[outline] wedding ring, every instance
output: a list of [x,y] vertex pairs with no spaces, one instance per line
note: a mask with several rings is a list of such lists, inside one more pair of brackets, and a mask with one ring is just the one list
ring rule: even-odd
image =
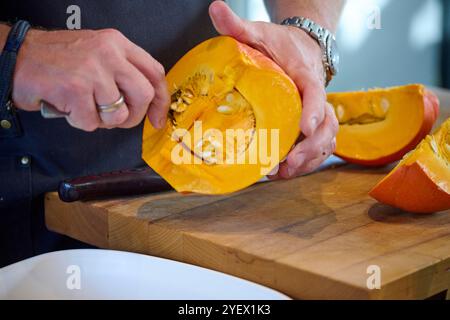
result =
[[[40,107],[41,114],[43,118],[48,119],[52,119],[63,118],[69,116],[69,113],[65,113],[60,111],[54,106],[43,100],[41,100]],[[111,104],[107,105],[97,105],[98,112],[103,113],[108,113],[113,112],[119,109],[125,102],[122,94],[119,99],[115,102]]]
[[119,99],[113,103],[112,104],[102,105],[97,105],[97,110],[101,113],[108,113],[113,112],[117,110],[124,105],[125,102],[124,97],[122,94]]

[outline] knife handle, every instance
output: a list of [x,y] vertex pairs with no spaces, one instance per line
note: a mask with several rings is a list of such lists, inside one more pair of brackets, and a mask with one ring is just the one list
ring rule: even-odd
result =
[[90,176],[81,177],[61,182],[58,189],[58,193],[61,200],[65,202],[72,202],[82,200],[94,200],[113,197],[138,195],[172,190],[172,187],[152,170],[149,168],[134,169],[119,171]]

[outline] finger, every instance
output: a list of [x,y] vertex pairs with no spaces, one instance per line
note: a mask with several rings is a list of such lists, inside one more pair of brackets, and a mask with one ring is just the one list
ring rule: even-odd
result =
[[70,125],[76,128],[86,131],[91,132],[97,129],[100,125],[100,119],[97,112],[93,96],[92,94],[90,97],[87,96],[83,98],[71,99],[67,102],[67,108],[70,109],[69,116],[66,117],[66,119]]
[[330,112],[328,106],[325,120],[313,136],[307,138],[296,146],[290,153],[287,158],[286,162],[281,165],[278,175],[283,178],[290,178],[300,174],[308,173],[314,170],[333,153],[336,145],[335,138],[337,132],[334,113]]
[[336,136],[338,129],[338,123],[331,105],[327,103],[325,105],[325,119],[313,136],[307,138],[297,145],[296,145],[287,158],[287,162],[289,166],[298,168],[315,158],[327,157],[335,150],[332,147],[335,142],[333,142]]
[[[133,65],[127,62],[115,75],[115,81],[124,96],[126,104],[128,107],[129,115],[126,121],[119,125],[120,128],[130,128],[139,124],[145,116],[154,97],[155,93],[154,88],[145,76]],[[158,123],[155,119],[151,119],[153,127],[157,127]]]
[[41,99],[55,106],[58,110],[69,114],[66,118],[70,125],[76,128],[86,131],[93,131],[99,127],[100,123],[100,119],[95,104],[93,88],[92,84],[86,79],[79,77],[72,77],[74,78],[60,80],[54,79],[54,83],[58,83],[58,85],[44,88]]
[[165,125],[170,104],[170,98],[166,80],[165,77],[165,71],[163,66],[149,54],[144,50],[138,46],[132,45],[129,49],[128,59],[148,80],[154,88],[154,96],[148,110],[148,115],[152,123],[155,128],[161,128]]
[[317,129],[322,123],[325,117],[326,97],[325,89],[323,85],[320,81],[315,79],[316,77],[306,73],[298,73],[293,79],[300,91],[302,96],[302,105],[303,105],[301,122],[300,125],[302,131],[307,137],[312,136]]
[[332,118],[327,115],[326,119],[322,125],[313,136],[306,139],[294,148],[288,157],[286,162],[290,169],[290,173],[301,174],[308,173],[315,169],[334,152],[335,144],[335,132]]
[[[14,78],[13,88],[12,93],[12,97],[14,105],[18,108],[23,110],[32,111],[38,111],[40,108],[40,101],[44,100],[43,93],[53,91],[50,84],[51,78],[44,75],[40,78],[33,75],[29,74],[27,79],[20,75]],[[58,111],[64,111],[63,109]],[[52,102],[45,100],[50,103]]]
[[209,8],[209,13],[214,26],[219,34],[231,36],[240,41],[255,46],[259,43],[261,38],[258,29],[254,27],[252,23],[243,19],[236,15],[224,1],[214,1]]
[[[104,80],[96,84],[94,90],[94,94],[95,100],[97,105],[110,105],[119,100],[121,96],[117,85],[112,77],[109,77],[108,80]],[[98,112],[102,122],[101,127],[108,128],[115,127],[125,122],[129,115],[128,108],[124,102],[117,110],[110,112]]]

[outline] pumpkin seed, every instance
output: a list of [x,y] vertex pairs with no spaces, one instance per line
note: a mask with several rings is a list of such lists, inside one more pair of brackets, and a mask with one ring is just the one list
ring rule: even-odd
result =
[[233,110],[230,106],[225,105],[221,105],[217,107],[217,112],[219,112],[219,113],[227,115],[232,114]]
[[208,95],[209,90],[209,86],[205,84],[201,89],[200,92],[201,95],[204,96]]
[[390,106],[390,105],[389,101],[385,98],[382,98],[381,101],[380,105],[384,113],[386,114]]
[[435,154],[439,154],[439,150],[436,142],[434,138],[435,137],[431,137],[430,141],[430,145],[432,149]]
[[183,102],[187,104],[188,105],[192,104],[193,101],[190,97],[186,96],[182,96],[182,98]]
[[342,121],[344,117],[345,113],[345,110],[343,106],[342,105],[338,105],[336,108],[336,114],[338,118],[338,120]]

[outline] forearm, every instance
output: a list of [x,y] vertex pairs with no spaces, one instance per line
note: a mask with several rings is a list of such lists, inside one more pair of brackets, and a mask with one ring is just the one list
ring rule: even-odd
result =
[[286,18],[293,16],[300,16],[309,18],[330,30],[334,32],[336,31],[341,12],[345,4],[345,0],[265,0],[266,7],[273,22],[279,23]]

